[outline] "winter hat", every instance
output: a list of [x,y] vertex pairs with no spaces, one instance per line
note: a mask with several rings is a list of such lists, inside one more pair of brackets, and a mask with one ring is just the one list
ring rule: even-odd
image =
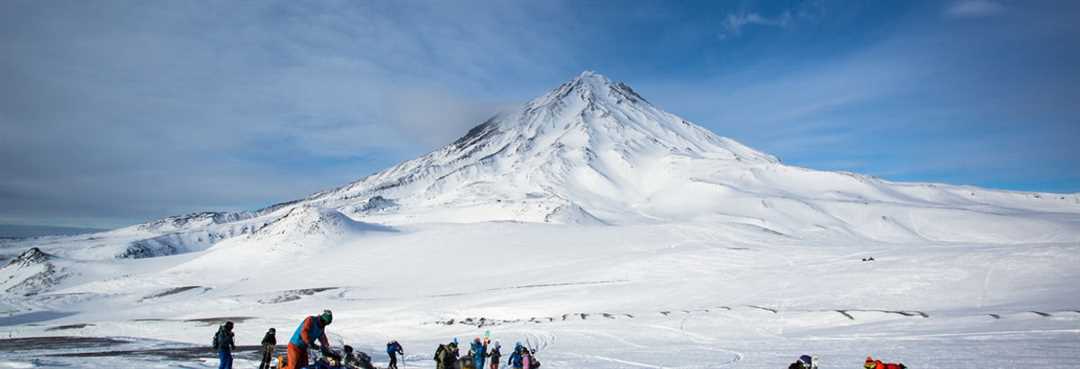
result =
[[353,352],[354,349],[350,346],[349,345],[345,345],[344,344],[343,349],[345,353],[349,353]]
[[798,359],[802,362],[808,365],[810,365],[812,360],[811,356],[807,355],[803,355]]
[[325,324],[323,325],[328,325],[332,323],[333,317],[332,312],[329,310],[324,310],[320,316],[319,315],[320,320]]
[[270,328],[268,332],[271,334],[276,334],[276,329],[274,328]]

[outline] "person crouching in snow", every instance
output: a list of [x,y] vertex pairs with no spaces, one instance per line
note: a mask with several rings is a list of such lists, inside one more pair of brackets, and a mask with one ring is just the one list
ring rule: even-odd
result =
[[885,363],[880,360],[876,360],[869,356],[868,356],[864,364],[864,369],[906,369],[905,365],[901,363]]
[[344,354],[343,363],[345,368],[352,369],[376,369],[371,363],[371,359],[366,353],[358,351],[354,352],[354,348],[348,345],[343,345]]
[[816,362],[811,356],[807,355],[802,355],[798,360],[790,365],[788,369],[817,369],[818,367]]
[[317,339],[322,346],[317,346],[324,356],[331,356],[329,344],[325,335],[325,327],[331,324],[333,318],[330,310],[326,310],[318,316],[308,316],[298,327],[288,344],[287,349],[287,369],[300,369],[308,366],[308,349],[315,346],[315,342]]

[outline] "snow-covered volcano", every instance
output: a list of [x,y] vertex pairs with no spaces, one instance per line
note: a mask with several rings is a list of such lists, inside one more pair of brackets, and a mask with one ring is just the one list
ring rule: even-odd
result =
[[698,161],[717,170],[739,163],[744,166],[776,164],[776,159],[719,136],[676,116],[658,109],[629,87],[592,72],[585,73],[510,113],[498,115],[470,130],[465,136],[434,152],[378,173],[343,187],[314,195],[304,202],[342,209],[357,216],[366,216],[371,211],[356,201],[380,196],[398,205],[394,211],[376,210],[385,221],[398,223],[424,221],[469,222],[499,220],[537,222],[605,224],[635,222],[664,219],[663,212],[651,212],[648,208],[658,196],[687,180],[686,161]]
[[300,208],[331,208],[357,221],[390,225],[500,221],[601,225],[704,221],[723,226],[757,230],[796,239],[836,239],[902,242],[908,241],[1059,242],[1080,240],[1080,196],[1011,192],[952,185],[894,183],[852,173],[818,171],[784,165],[778,159],[718,135],[659,108],[626,85],[588,71],[512,112],[496,115],[443,148],[332,190],[251,212],[194,214],[169,218],[99,234],[43,239],[34,242],[52,252],[85,259],[153,257],[201,250],[233,237],[250,237]]
[[[1080,268],[1080,195],[1011,192],[953,185],[891,182],[856,174],[793,167],[657,108],[628,86],[587,71],[516,110],[490,118],[445,147],[338,188],[250,212],[198,212],[96,234],[0,242],[0,255],[13,260],[0,270],[0,322],[10,335],[134,336],[135,350],[187,343],[204,344],[212,329],[204,323],[238,319],[240,343],[256,343],[267,326],[287,332],[306,314],[332,308],[338,317],[331,328],[336,347],[343,341],[370,352],[391,338],[401,340],[411,354],[406,368],[432,367],[430,350],[453,337],[469,338],[490,330],[506,344],[525,338],[540,345],[546,369],[781,367],[800,352],[819,352],[838,367],[858,366],[868,352],[901,355],[911,367],[979,368],[1008,366],[1031,358],[1023,351],[1033,348],[1045,353],[1044,368],[1073,368],[1080,322]],[[33,348],[0,355],[23,363],[53,352]],[[68,365],[83,358],[53,359],[45,364]],[[132,365],[121,352],[116,362]]]

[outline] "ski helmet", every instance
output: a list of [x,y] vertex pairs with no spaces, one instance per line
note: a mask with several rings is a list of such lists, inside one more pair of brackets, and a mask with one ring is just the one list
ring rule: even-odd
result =
[[322,321],[324,325],[329,325],[332,323],[333,317],[332,312],[329,310],[324,310],[320,316],[319,317],[321,321]]
[[798,359],[803,363],[804,363],[808,365],[812,364],[812,360],[811,356],[807,355],[803,355]]

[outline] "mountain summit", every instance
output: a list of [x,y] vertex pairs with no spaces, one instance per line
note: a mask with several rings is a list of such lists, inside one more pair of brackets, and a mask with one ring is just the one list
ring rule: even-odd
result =
[[694,159],[710,159],[764,165],[779,162],[773,157],[756,151],[657,108],[627,85],[614,82],[595,72],[587,71],[510,113],[498,115],[475,127],[455,142],[422,157],[401,164],[336,190],[317,194],[306,200],[332,207],[350,207],[355,199],[378,195],[410,208],[425,207],[424,218],[451,209],[456,210],[437,221],[513,220],[570,223],[606,223],[653,218],[630,209],[662,188],[655,185],[669,174],[649,172],[670,166],[664,162]]

